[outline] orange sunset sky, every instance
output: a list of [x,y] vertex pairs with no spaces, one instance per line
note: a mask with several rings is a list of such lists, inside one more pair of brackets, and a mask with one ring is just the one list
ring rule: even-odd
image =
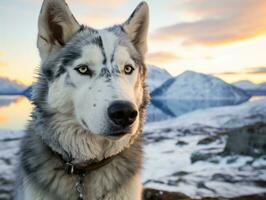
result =
[[[150,7],[150,19],[149,52],[147,55],[147,64],[152,64],[166,69],[173,75],[177,75],[186,70],[192,70],[209,74],[213,74],[229,82],[247,79],[257,83],[266,81],[266,0],[260,0],[147,0]],[[37,20],[42,1],[40,0],[0,0],[0,76],[16,80],[28,85],[32,83],[35,71],[39,64],[39,58],[36,46],[37,26]],[[79,22],[96,28],[100,28],[125,21],[130,14],[140,1],[133,0],[66,0],[75,16]]]

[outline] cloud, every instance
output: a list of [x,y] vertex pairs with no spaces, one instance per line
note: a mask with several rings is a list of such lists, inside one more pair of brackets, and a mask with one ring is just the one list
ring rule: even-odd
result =
[[245,73],[250,74],[265,74],[266,72],[266,66],[262,66],[258,67],[246,68]]
[[226,44],[249,39],[266,33],[266,1],[260,0],[221,0],[217,1],[209,0],[199,0],[195,1],[191,0],[187,0],[184,4],[178,5],[187,11],[187,12],[196,16],[197,20],[189,22],[177,23],[173,25],[160,28],[153,33],[153,39],[159,40],[182,39],[185,45],[195,45],[209,46]]
[[7,54],[3,51],[0,51],[0,68],[3,67],[9,66],[8,65],[8,63],[1,60],[2,57],[6,55]]
[[0,57],[5,55],[7,54],[3,51],[0,51]]
[[[127,0],[66,0],[64,1],[68,4],[80,4],[84,5],[85,4],[90,6],[106,8],[105,7],[111,8],[112,7],[118,7],[123,5],[129,1]],[[41,3],[35,0],[18,0],[24,3],[26,2],[33,3]]]
[[77,4],[84,4],[96,7],[104,7],[102,8],[109,7],[107,8],[120,7],[124,5],[124,4],[128,2],[128,0],[107,0],[109,1],[105,0],[66,0],[67,4],[68,2],[74,4],[74,3]]
[[104,14],[106,15],[86,15],[79,17],[79,22],[83,23],[92,27],[105,27],[109,25],[120,24],[126,21],[127,17],[121,16],[117,16],[111,15],[111,16]]
[[241,71],[233,71],[225,72],[213,73],[213,75],[242,75],[255,74],[253,75],[258,74],[256,75],[262,74],[266,74],[266,66],[261,66],[257,67],[250,67],[246,68]]
[[[8,121],[8,118],[5,116],[1,116],[0,114],[0,123],[3,123]],[[1,107],[1,106],[0,105],[0,107]]]
[[7,65],[9,64],[5,62],[0,60],[0,68],[5,67],[9,66]]
[[156,52],[147,54],[146,58],[149,63],[166,63],[178,60],[179,59],[181,59],[181,57],[177,56],[175,53],[163,51],[159,51],[161,52]]
[[242,72],[221,72],[217,73],[213,73],[212,75],[235,75],[242,74]]

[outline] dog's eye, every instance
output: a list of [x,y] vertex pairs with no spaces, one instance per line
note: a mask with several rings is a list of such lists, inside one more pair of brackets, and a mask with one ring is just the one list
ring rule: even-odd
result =
[[129,75],[132,74],[133,70],[134,72],[134,69],[131,65],[127,64],[126,66],[125,64],[124,70],[125,74]]
[[92,71],[89,69],[87,65],[80,65],[74,69],[79,72],[79,73],[83,75],[87,75],[91,76],[92,75]]

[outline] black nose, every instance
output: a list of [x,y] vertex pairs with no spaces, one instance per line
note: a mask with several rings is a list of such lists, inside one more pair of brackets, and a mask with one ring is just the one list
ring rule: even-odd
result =
[[135,120],[138,114],[138,113],[134,105],[131,103],[127,101],[115,101],[109,106],[108,111],[109,118],[117,125],[124,127],[124,128],[132,124]]

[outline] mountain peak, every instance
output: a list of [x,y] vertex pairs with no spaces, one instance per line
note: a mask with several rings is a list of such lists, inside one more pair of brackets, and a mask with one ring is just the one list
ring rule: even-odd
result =
[[160,87],[154,90],[151,95],[155,98],[179,99],[197,99],[201,100],[202,99],[215,100],[220,99],[241,100],[245,99],[246,101],[249,97],[246,92],[236,87],[231,85],[220,79],[214,76],[196,72],[192,71],[186,71],[181,74],[175,77],[168,80]]
[[17,81],[14,81],[9,79],[5,77],[0,77],[0,94],[17,94],[23,92],[26,88],[26,86],[22,84]]
[[172,77],[167,70],[164,69],[153,65],[147,65],[148,73],[148,77],[146,81],[146,82],[148,86],[150,91],[152,91],[156,88],[157,88],[164,82]]

